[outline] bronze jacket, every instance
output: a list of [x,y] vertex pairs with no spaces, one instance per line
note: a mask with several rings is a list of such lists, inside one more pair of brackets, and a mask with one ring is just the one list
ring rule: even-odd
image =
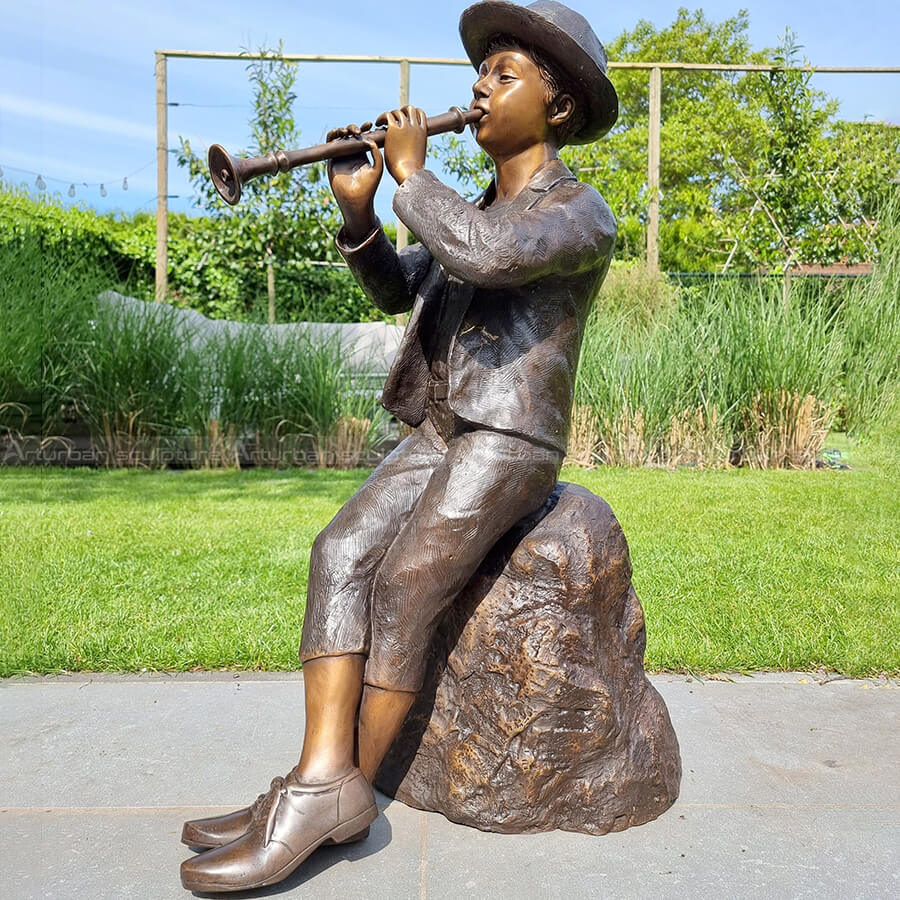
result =
[[412,174],[398,189],[393,203],[396,213],[421,242],[397,253],[380,227],[357,247],[348,246],[340,233],[336,243],[366,295],[388,314],[413,310],[383,391],[382,404],[401,420],[416,427],[425,417],[431,363],[437,342],[437,324],[443,303],[450,302],[459,315],[450,323],[448,403],[455,414],[470,423],[523,436],[565,452],[579,354],[591,300],[607,272],[615,241],[616,223],[608,206],[595,189],[578,181],[560,161],[553,161],[539,170],[520,194],[507,203],[494,203],[493,184],[474,205],[443,184],[428,169]]

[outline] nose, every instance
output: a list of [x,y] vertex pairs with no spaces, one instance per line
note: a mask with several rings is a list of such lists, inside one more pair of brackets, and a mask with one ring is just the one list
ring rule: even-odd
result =
[[477,99],[486,98],[490,93],[487,81],[487,74],[477,79],[472,88],[473,94]]

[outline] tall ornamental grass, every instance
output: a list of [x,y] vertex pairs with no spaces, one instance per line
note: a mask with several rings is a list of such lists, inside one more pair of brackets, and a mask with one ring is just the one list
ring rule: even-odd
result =
[[208,370],[215,373],[209,416],[227,459],[233,462],[239,458],[238,444],[242,445],[250,462],[258,465],[312,464],[321,467],[354,468],[370,457],[384,436],[387,415],[378,403],[366,364],[349,366],[338,336],[316,342],[309,336],[269,344],[262,329],[246,329],[236,335],[228,335],[210,344],[207,349]]
[[159,465],[169,463],[190,466],[279,466],[299,464],[351,468],[366,460],[383,436],[385,420],[363,366],[348,367],[338,338],[317,342],[306,336],[276,341],[260,327],[203,340],[194,332],[173,328],[165,307],[142,303],[139,307],[101,306],[81,362],[82,378],[76,388],[75,403],[107,465]]
[[761,281],[747,287],[731,282],[715,284],[683,301],[665,315],[638,329],[622,315],[610,315],[599,305],[589,319],[576,393],[578,418],[593,419],[596,441],[589,454],[600,462],[613,465],[716,466],[739,463],[761,468],[813,466],[835,415],[840,385],[840,340],[826,306],[796,292],[789,303],[783,302],[780,287]]
[[843,394],[839,417],[840,427],[854,435],[864,435],[874,426],[881,426],[895,407],[900,397],[900,194],[895,193],[882,209],[881,216],[879,259],[870,278],[857,280],[849,292],[842,316],[843,368],[842,376]]
[[864,435],[888,414],[897,397],[900,350],[900,203],[893,201],[882,212],[880,256],[873,275],[846,286],[827,289],[795,278],[788,293],[777,280],[715,280],[703,287],[682,291],[675,302],[660,302],[659,287],[653,286],[649,312],[640,308],[641,282],[632,279],[632,303],[623,302],[623,285],[615,282],[610,298],[602,293],[588,320],[577,384],[569,458],[582,464],[723,466],[737,463],[756,468],[812,468],[834,424],[858,436]]
[[83,259],[64,264],[46,254],[38,233],[23,229],[4,245],[0,257],[0,434],[9,441],[21,440],[24,435],[33,435],[44,444],[55,442],[72,415],[71,399],[81,374],[78,349],[86,340],[98,293],[116,281],[115,273],[108,267]]
[[44,251],[39,234],[25,230],[0,251],[0,445],[0,452],[26,459],[25,449],[60,444],[71,448],[85,429],[104,466],[211,466],[308,464],[351,468],[369,460],[384,436],[387,415],[377,402],[377,386],[365,361],[350,366],[337,337],[317,343],[307,336],[281,342],[268,337],[263,328],[246,327],[237,335],[204,339],[182,325],[174,329],[168,306],[146,303],[129,305],[100,302],[98,296],[111,287],[128,292],[111,268],[76,260],[63,265]]
[[87,427],[104,463],[109,466],[163,465],[177,450],[178,436],[188,432],[190,411],[196,406],[201,368],[189,336],[173,330],[163,308],[149,305],[137,312],[123,306],[100,305],[89,323],[88,338],[76,347],[78,379],[72,390],[72,402],[79,418]]

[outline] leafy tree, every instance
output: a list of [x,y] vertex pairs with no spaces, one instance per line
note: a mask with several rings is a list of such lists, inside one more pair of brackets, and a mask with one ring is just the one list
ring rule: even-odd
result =
[[812,72],[796,69],[804,64],[795,35],[787,30],[774,58],[780,68],[762,77],[767,138],[742,178],[729,204],[736,214],[741,209],[755,209],[753,216],[744,216],[738,257],[747,266],[761,265],[778,268],[810,263],[858,262],[876,257],[875,218],[889,182],[896,176],[900,147],[900,132],[881,123],[846,123],[833,120],[839,104],[811,87]]
[[[702,13],[680,8],[672,25],[660,29],[644,19],[607,45],[610,60],[783,65],[772,74],[711,71],[663,71],[662,86],[660,257],[662,267],[669,271],[720,271],[728,260],[731,268],[752,269],[783,264],[790,254],[802,262],[871,258],[872,242],[867,239],[869,220],[892,165],[896,176],[897,129],[878,132],[877,150],[867,153],[862,131],[832,121],[837,105],[810,85],[810,74],[787,70],[799,62],[797,42],[789,32],[778,49],[751,50],[746,10],[717,24]],[[600,143],[563,149],[562,158],[582,179],[594,184],[610,200],[619,221],[618,257],[636,258],[645,251],[648,201],[647,146],[649,127],[648,70],[617,70],[612,75],[620,100],[620,117],[614,130]],[[490,162],[482,153],[471,154],[463,142],[451,137],[436,147],[437,158],[471,191],[484,186],[490,176]]]
[[840,170],[843,177],[835,181],[835,192],[843,218],[850,219],[854,213],[862,219],[871,220],[876,217],[890,191],[889,185],[900,183],[900,126],[876,121],[851,122],[839,121],[832,123],[824,162],[825,169]]
[[[661,182],[661,260],[664,268],[674,271],[712,270],[725,258],[720,206],[734,186],[725,161],[733,153],[745,163],[752,159],[753,147],[763,129],[760,113],[762,101],[759,81],[743,73],[704,71],[664,71],[662,79]],[[610,136],[598,144],[566,149],[563,155],[569,165],[613,200],[620,223],[620,252],[627,256],[640,255],[644,249],[648,197],[647,174],[647,143],[649,128],[648,70],[618,70],[612,75],[620,98],[620,119]],[[660,30],[644,19],[608,45],[610,59],[636,61],[676,61],[706,63],[766,63],[767,52],[752,52],[748,36],[749,20],[745,10],[719,24],[707,19],[702,10],[692,11],[680,8],[672,25]]]
[[788,30],[774,56],[774,64],[784,67],[758,77],[762,86],[767,134],[755,157],[742,167],[733,162],[740,174],[740,185],[728,205],[734,209],[750,207],[751,214],[746,220],[740,242],[741,254],[749,261],[777,267],[796,262],[826,261],[829,241],[824,233],[835,218],[821,163],[825,153],[827,121],[836,111],[838,105],[810,87],[811,73],[793,68],[802,64],[795,35]]
[[[341,223],[320,163],[272,177],[255,178],[243,186],[241,204],[232,208],[218,196],[209,177],[206,158],[195,153],[188,140],[181,137],[178,164],[187,167],[196,198],[195,205],[205,213],[203,219],[191,218],[172,230],[173,255],[187,264],[176,268],[174,282],[181,288],[181,300],[196,305],[197,298],[204,298],[204,313],[241,319],[252,312],[265,280],[269,321],[275,321],[275,283],[277,274],[281,318],[312,317],[343,321],[382,317],[372,310],[346,270],[334,270],[307,262],[339,262],[332,238]],[[239,155],[255,156],[299,146],[300,135],[292,113],[296,65],[283,60],[281,44],[277,50],[259,49],[263,58],[251,61],[247,68],[253,91],[252,146]]]

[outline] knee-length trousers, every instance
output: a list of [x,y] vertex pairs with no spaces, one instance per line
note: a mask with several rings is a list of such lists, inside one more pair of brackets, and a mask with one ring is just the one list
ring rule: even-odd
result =
[[483,429],[466,430],[445,441],[428,418],[384,460],[314,541],[311,555],[306,613],[300,650],[301,661],[346,654],[367,654],[365,682],[381,688],[416,692],[424,680],[427,651],[441,617],[500,537],[523,517],[539,508],[554,489],[563,454],[516,436]]

